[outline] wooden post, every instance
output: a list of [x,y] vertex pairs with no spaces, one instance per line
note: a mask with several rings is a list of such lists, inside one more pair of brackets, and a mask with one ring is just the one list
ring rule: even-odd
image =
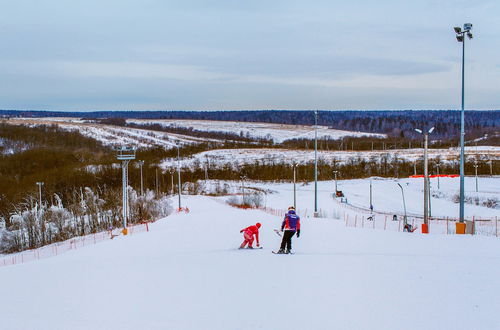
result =
[[385,215],[384,222],[384,230],[386,230],[387,219],[387,215]]
[[362,216],[362,228],[364,228],[364,216]]
[[448,225],[449,219],[448,215],[446,218],[446,233],[448,236],[449,232],[449,226]]

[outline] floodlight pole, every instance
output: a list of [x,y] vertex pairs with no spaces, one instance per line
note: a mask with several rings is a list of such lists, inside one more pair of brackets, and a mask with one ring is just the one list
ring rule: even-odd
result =
[[314,189],[314,217],[318,217],[319,216],[318,212],[317,199],[317,125],[318,113],[316,109],[314,113],[315,117],[315,153],[314,172],[314,178],[315,182]]
[[404,225],[408,224],[407,223],[407,217],[406,208],[404,192],[402,185],[399,183],[397,183],[398,185],[401,189],[403,201],[404,209]]
[[372,181],[370,178],[370,210],[373,211],[372,196]]
[[428,227],[429,207],[429,197],[430,193],[429,186],[428,163],[428,136],[434,129],[434,127],[430,128],[432,129],[426,130],[414,129],[418,132],[424,135],[424,224]]
[[440,170],[440,164],[438,163],[436,165],[437,171],[437,175],[438,191],[440,188],[440,173],[439,168]]
[[293,198],[294,202],[293,204],[295,211],[296,209],[296,170],[297,164],[295,163],[292,164],[293,170]]
[[39,192],[39,212],[41,211],[42,205],[42,187],[44,184],[44,182],[36,182],[37,186],[38,184]]
[[464,107],[464,98],[465,62],[465,44],[466,36],[472,39],[472,35],[469,31],[473,28],[471,23],[465,23],[463,32],[458,26],[454,28],[458,42],[462,42],[462,73],[461,71],[462,79],[461,89],[462,91],[461,99],[460,132],[460,197],[459,218],[459,222],[464,223],[464,212],[465,186],[464,182],[465,168],[465,152],[464,148],[465,134]]
[[478,191],[478,166],[477,161],[476,161],[473,166],[474,166],[475,170],[475,189],[477,193]]
[[336,196],[338,190],[337,186],[338,188],[337,183],[337,175],[338,171],[336,170],[334,171],[333,171],[335,183],[335,194]]
[[180,169],[181,171],[180,164],[180,152],[179,147],[177,144],[177,149],[178,153],[177,157],[178,163],[178,171],[177,169],[178,175],[178,206],[179,212],[181,209],[181,186],[182,188],[181,182],[181,178]]
[[143,168],[144,162],[145,161],[141,160],[137,162],[139,163],[138,164],[140,168],[140,183],[141,191],[141,195],[142,197],[144,193],[143,190]]

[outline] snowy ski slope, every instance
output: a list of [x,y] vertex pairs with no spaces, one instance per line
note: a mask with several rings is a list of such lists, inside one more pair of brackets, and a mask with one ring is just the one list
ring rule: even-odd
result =
[[[149,232],[115,239],[58,256],[25,264],[0,268],[0,277],[4,283],[0,303],[2,329],[16,330],[21,329],[104,329],[108,330],[149,329],[367,329],[498,329],[500,301],[497,296],[500,289],[500,240],[487,237],[427,235],[347,228],[339,220],[302,218],[302,236],[293,240],[295,255],[273,255],[270,250],[278,248],[280,238],[272,231],[281,224],[281,216],[272,216],[261,211],[234,209],[209,197],[185,196],[183,201],[192,212],[173,215],[152,225]],[[256,222],[262,222],[261,235],[262,250],[236,250],[241,241],[240,229]],[[281,195],[280,203],[287,206],[290,201],[289,196]]]

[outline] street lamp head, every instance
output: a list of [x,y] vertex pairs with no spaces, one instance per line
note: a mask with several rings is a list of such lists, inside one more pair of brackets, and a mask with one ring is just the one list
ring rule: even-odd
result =
[[467,35],[469,39],[472,39],[473,37],[472,33],[470,32],[468,32]]
[[422,130],[418,129],[416,129],[414,130],[421,134],[423,133]]
[[463,35],[457,35],[456,38],[458,42],[463,42],[464,38]]
[[433,132],[435,128],[436,127],[432,127],[428,132],[429,134]]
[[461,33],[461,28],[459,27],[454,27],[454,31],[458,34]]
[[473,25],[471,24],[473,23],[465,23],[464,26],[464,31],[468,32],[469,31],[471,30]]

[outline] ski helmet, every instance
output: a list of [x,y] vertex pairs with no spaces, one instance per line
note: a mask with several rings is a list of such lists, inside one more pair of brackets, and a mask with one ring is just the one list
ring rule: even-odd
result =
[[259,228],[261,227],[261,223],[256,223],[256,227]]
[[294,206],[291,206],[287,209],[290,210],[295,210]]

